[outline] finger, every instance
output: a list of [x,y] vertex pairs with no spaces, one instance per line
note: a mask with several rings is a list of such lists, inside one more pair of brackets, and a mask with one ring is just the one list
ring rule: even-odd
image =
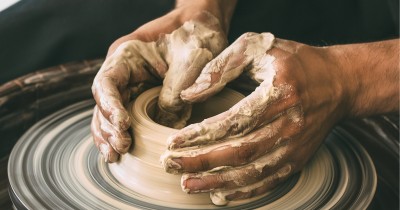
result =
[[114,150],[115,151],[120,154],[123,154],[127,152],[131,144],[131,138],[128,132],[129,131],[124,131],[116,129],[109,121],[102,116],[102,115],[100,111],[98,117],[100,124],[100,126],[101,134],[106,141],[111,145]]
[[97,104],[104,117],[112,123],[117,129],[126,130],[130,125],[130,121],[129,116],[123,105],[122,97],[119,89],[123,89],[126,88],[129,80],[129,72],[126,65],[120,65],[111,67],[110,69],[101,69],[99,73],[95,77],[92,87],[92,91]]
[[182,189],[186,192],[190,193],[207,192],[217,189],[232,189],[252,184],[261,180],[275,171],[287,160],[287,147],[285,146],[270,152],[253,162],[241,167],[222,167],[209,171],[198,173],[186,174],[182,176]]
[[286,109],[293,106],[298,102],[296,99],[296,95],[291,96],[291,88],[284,86],[276,88],[264,81],[255,91],[232,107],[227,111],[220,114],[214,117],[208,118],[200,123],[191,125],[185,128],[168,138],[167,143],[170,149],[174,149],[199,145],[214,144],[218,142],[222,139],[233,137],[243,136],[255,128],[272,121]]
[[199,148],[179,149],[172,151],[166,151],[162,157],[162,162],[164,167],[167,172],[171,173],[194,172],[205,171],[224,166],[230,166],[235,167],[244,165],[254,161],[266,154],[270,153],[276,148],[294,138],[301,132],[302,126],[298,119],[301,119],[301,109],[298,107],[294,107],[289,109],[281,116],[271,123],[267,124],[243,137],[240,137],[223,141],[218,144],[201,147]]
[[159,123],[170,127],[179,128],[184,127],[191,114],[191,108],[188,104],[184,103],[180,97],[181,91],[192,85],[199,74],[201,70],[212,57],[211,52],[206,49],[197,49],[189,50],[188,54],[179,61],[170,63],[170,66],[163,83],[158,102],[159,111],[157,114],[156,119]]
[[166,70],[166,66],[158,51],[159,51],[158,44],[154,42],[146,43],[136,40],[131,40],[121,44],[112,55],[108,56],[95,78],[92,87],[92,91],[97,104],[104,117],[112,123],[117,129],[126,130],[129,128],[130,120],[127,112],[124,107],[124,103],[127,103],[129,98],[129,89],[128,85],[136,84],[144,82],[153,82],[158,78],[163,77]]
[[[166,59],[169,64],[169,68],[163,82],[163,87],[160,93],[158,104],[159,108],[156,120],[160,123],[167,126],[177,128],[183,128],[190,115],[191,109],[184,103],[180,97],[181,91],[192,85],[200,73],[202,68],[213,58],[213,54],[211,50],[215,51],[215,46],[205,46],[204,40],[204,31],[208,32],[209,36],[213,36],[214,40],[220,34],[216,31],[211,30],[201,24],[193,23],[189,23],[184,25],[169,35],[166,35],[164,40],[167,45]],[[221,46],[221,43],[216,44]]]
[[210,197],[212,201],[215,205],[226,205],[229,201],[245,199],[257,196],[257,195],[261,195],[272,189],[292,175],[295,172],[290,164],[286,164],[274,173],[261,181],[256,183],[235,189],[229,190],[215,190],[210,193]]
[[98,110],[97,106],[95,106],[91,123],[91,131],[94,142],[96,146],[104,157],[105,162],[114,162],[118,160],[118,154],[112,147],[106,139],[104,139],[100,125],[99,115],[102,113]]
[[261,60],[265,61],[266,55],[266,51],[271,48],[275,37],[269,33],[264,33],[260,34],[254,33],[246,33],[238,38],[232,45],[227,48],[218,56],[205,66],[198,78],[193,85],[182,92],[180,97],[184,100],[193,102],[202,101],[218,92],[229,82],[236,78],[252,63],[256,60],[255,66],[259,64]]

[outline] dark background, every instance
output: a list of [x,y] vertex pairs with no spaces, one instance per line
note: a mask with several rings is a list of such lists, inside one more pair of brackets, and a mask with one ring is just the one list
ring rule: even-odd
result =
[[[71,61],[104,57],[110,44],[116,39],[134,30],[145,23],[168,12],[174,5],[174,0],[82,0],[23,0],[0,13],[0,84],[33,71]],[[399,1],[393,0],[270,0],[239,0],[232,21],[229,38],[231,42],[245,32],[272,32],[276,37],[293,40],[315,45],[329,45],[343,43],[365,42],[399,37]]]

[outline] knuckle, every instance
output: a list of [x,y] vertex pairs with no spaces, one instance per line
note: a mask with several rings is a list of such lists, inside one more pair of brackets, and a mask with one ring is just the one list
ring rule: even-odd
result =
[[295,134],[297,134],[301,132],[304,126],[304,116],[303,112],[302,107],[301,105],[297,105],[291,108],[286,111],[289,118],[289,119],[294,126],[294,130]]
[[238,147],[233,150],[234,164],[237,165],[242,165],[246,164],[250,162],[254,159],[254,156],[255,152],[253,148],[249,146],[240,146],[242,147]]
[[177,97],[170,96],[170,95],[167,96],[163,95],[165,96],[160,95],[159,98],[159,103],[158,103],[160,108],[167,111],[178,111],[180,107],[181,109],[181,104]]
[[299,88],[293,87],[289,89],[291,90],[290,91],[289,93],[294,100],[298,102],[299,102],[301,98],[300,97],[300,91],[297,89]]
[[209,158],[207,158],[204,154],[203,157],[202,155],[200,159],[199,157],[199,166],[200,168],[198,169],[202,170],[206,170],[210,169],[210,165]]
[[290,84],[284,83],[279,85],[278,85],[276,89],[277,91],[276,98],[281,100],[285,100],[286,103],[290,103],[292,105],[299,103],[300,99],[300,94],[297,88]]
[[251,32],[246,32],[244,33],[238,38],[236,40],[232,45],[242,45],[246,43],[246,39],[247,40],[252,37],[253,37],[259,33]]

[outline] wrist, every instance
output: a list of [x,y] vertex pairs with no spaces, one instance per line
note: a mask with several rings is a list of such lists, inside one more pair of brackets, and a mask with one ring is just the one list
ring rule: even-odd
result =
[[188,20],[192,19],[200,14],[205,11],[210,13],[219,20],[220,26],[224,33],[228,34],[230,23],[237,1],[238,0],[177,0],[176,2],[175,11],[178,11],[180,14],[180,18],[182,23]]
[[399,49],[398,40],[389,40],[387,41],[359,44],[340,45],[328,47],[326,49],[337,65],[336,69],[340,79],[344,94],[342,99],[346,105],[346,116],[353,117],[362,117],[379,114],[394,112],[398,112],[399,108]]

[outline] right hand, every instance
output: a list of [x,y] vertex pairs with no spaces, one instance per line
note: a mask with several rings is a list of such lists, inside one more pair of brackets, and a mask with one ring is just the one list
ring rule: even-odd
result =
[[[186,119],[190,116],[191,106],[183,103],[180,97],[181,91],[193,84],[203,67],[214,57],[226,47],[227,43],[225,32],[220,23],[222,19],[216,12],[210,13],[209,10],[198,12],[191,11],[183,5],[164,16],[144,25],[132,33],[119,39],[111,46],[106,59],[94,80],[92,90],[96,103],[91,125],[91,129],[95,144],[101,152],[106,162],[114,162],[118,160],[119,155],[127,152],[131,143],[131,137],[128,131],[130,120],[126,107],[130,100],[132,93],[139,91],[145,84],[156,85],[163,81],[163,86],[159,99],[159,123],[172,127],[179,128],[184,127]],[[198,5],[194,10],[199,11]]]

